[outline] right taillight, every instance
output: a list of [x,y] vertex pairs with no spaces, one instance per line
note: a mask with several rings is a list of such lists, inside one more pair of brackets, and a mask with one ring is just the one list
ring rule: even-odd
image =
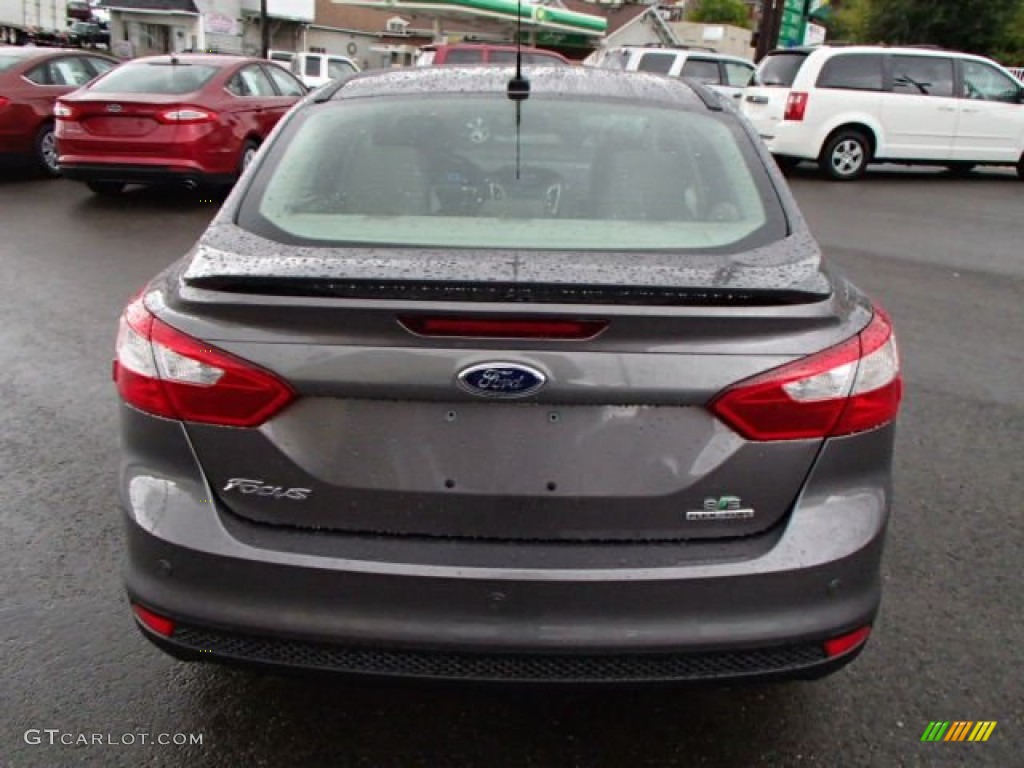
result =
[[129,404],[142,411],[167,418],[234,427],[257,427],[294,400],[293,390],[270,372],[180,332],[150,314],[141,297],[128,304],[120,320],[113,374],[120,395]]
[[57,101],[54,107],[54,114],[57,119],[72,119],[74,116],[74,111],[72,107],[65,103]]
[[761,441],[804,439],[838,436],[866,431],[885,425],[896,418],[902,394],[902,383],[898,351],[888,316],[877,307],[872,320],[859,334],[836,346],[739,383],[726,390],[713,400],[709,407],[716,416],[746,438]]
[[786,121],[803,121],[808,103],[809,94],[806,92],[798,92],[794,91],[789,94],[787,100],[783,119]]
[[1,109],[5,107],[10,103],[10,99],[6,97],[0,96],[0,109]]
[[217,114],[208,110],[203,109],[196,107],[182,106],[172,108],[163,110],[157,114],[157,119],[162,122],[173,124],[191,124],[212,122],[217,120]]

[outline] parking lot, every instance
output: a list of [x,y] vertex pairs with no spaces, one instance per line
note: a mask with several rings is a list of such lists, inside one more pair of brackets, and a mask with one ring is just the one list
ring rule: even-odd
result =
[[[114,201],[95,198],[81,185],[20,175],[0,177],[0,403],[0,467],[4,485],[0,519],[2,677],[0,681],[0,764],[7,766],[484,766],[846,766],[1019,765],[1024,749],[1024,695],[1019,634],[1024,622],[1024,581],[1021,577],[1024,494],[1024,186],[1011,171],[978,172],[963,180],[935,170],[881,170],[854,184],[826,183],[810,169],[796,171],[790,181],[824,253],[890,311],[901,343],[907,386],[897,443],[894,517],[885,557],[883,613],[865,653],[851,666],[821,682],[727,688],[550,690],[356,683],[337,679],[284,677],[174,662],[149,645],[134,628],[119,582],[121,520],[114,504],[118,425],[110,367],[116,320],[125,303],[153,274],[186,251],[219,204],[194,193],[169,197],[139,190]],[[998,722],[987,743],[920,743],[923,730],[932,720]],[[153,744],[159,735],[182,735],[203,743]]]

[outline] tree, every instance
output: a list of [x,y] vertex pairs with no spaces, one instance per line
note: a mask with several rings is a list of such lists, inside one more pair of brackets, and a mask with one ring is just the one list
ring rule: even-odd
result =
[[703,23],[715,23],[726,24],[746,28],[750,27],[750,19],[747,5],[741,0],[701,0],[700,5],[690,16],[691,21]]
[[1024,2],[1021,2],[1015,15],[1006,28],[1002,39],[992,54],[999,61],[1005,65],[1024,67]]
[[992,54],[1004,43],[1007,29],[1021,8],[1022,0],[872,0],[866,32],[868,40],[900,44],[930,44],[973,53]]
[[868,25],[872,9],[871,0],[842,0],[842,2],[834,2],[835,11],[827,18],[828,39],[833,41],[854,42],[864,42],[868,40]]

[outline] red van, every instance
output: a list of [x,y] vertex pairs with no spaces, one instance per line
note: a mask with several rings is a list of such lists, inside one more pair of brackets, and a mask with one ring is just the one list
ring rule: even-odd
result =
[[[426,45],[421,48],[415,62],[415,66],[491,64],[507,65],[515,63],[517,46],[508,44],[461,43],[449,44]],[[523,46],[521,50],[523,65],[572,65],[571,61],[562,55],[552,51]]]

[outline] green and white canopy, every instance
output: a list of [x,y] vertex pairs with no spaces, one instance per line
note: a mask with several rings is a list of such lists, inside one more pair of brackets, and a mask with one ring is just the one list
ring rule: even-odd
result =
[[513,27],[521,24],[522,28],[538,38],[550,36],[554,33],[591,38],[602,38],[607,31],[607,21],[604,17],[571,11],[560,7],[515,0],[332,0],[338,4],[387,10],[399,14],[406,13],[433,18],[437,22],[464,20],[489,20],[508,23]]

